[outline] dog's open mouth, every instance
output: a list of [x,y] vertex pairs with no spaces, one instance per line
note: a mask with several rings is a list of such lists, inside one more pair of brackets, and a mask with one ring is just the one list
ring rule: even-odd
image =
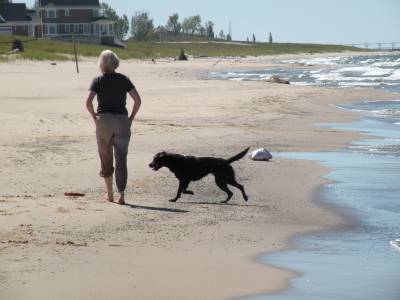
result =
[[161,167],[156,164],[152,163],[148,165],[150,166],[149,167],[154,171],[158,171],[160,168]]

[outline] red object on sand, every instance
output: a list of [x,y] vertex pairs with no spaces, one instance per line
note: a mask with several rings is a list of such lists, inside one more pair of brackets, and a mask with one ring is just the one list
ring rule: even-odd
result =
[[67,192],[63,194],[68,197],[84,197],[85,195],[86,194],[78,193],[71,193]]

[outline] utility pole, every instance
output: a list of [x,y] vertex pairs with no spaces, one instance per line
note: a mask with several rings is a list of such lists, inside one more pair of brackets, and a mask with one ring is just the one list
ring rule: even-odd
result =
[[43,16],[43,11],[41,9],[42,5],[41,4],[41,0],[38,0],[38,5],[37,9],[40,17],[40,23],[41,21],[40,26],[41,36],[42,40],[44,37],[44,33]]
[[75,35],[75,31],[72,35],[73,44],[74,52],[76,66],[76,70],[79,75],[79,70],[78,59],[76,46]]
[[229,34],[232,38],[232,23],[230,19],[229,24]]

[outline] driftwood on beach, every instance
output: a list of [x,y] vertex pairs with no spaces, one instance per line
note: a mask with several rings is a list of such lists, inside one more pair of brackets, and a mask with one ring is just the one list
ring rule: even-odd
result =
[[284,84],[290,84],[290,82],[288,80],[282,79],[277,75],[275,75],[271,76],[268,80],[267,78],[267,82],[275,83]]

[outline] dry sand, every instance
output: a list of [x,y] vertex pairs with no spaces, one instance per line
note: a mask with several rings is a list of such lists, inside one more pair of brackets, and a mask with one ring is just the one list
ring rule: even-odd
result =
[[[312,201],[313,192],[325,181],[320,177],[328,171],[310,162],[275,159],[269,163],[253,162],[245,158],[234,165],[240,182],[244,183],[251,200],[246,204],[237,192],[230,205],[217,205],[226,196],[217,189],[211,177],[192,185],[195,196],[184,196],[180,202],[172,204],[167,201],[176,192],[177,182],[166,169],[154,174],[147,166],[155,152],[165,150],[186,154],[228,157],[248,147],[265,147],[273,151],[313,151],[345,146],[356,134],[313,127],[314,123],[350,121],[355,116],[335,108],[334,103],[390,97],[382,92],[367,90],[341,90],[279,85],[262,82],[207,81],[207,72],[236,68],[261,68],[273,63],[273,58],[220,60],[206,59],[183,63],[167,61],[154,64],[139,61],[123,62],[120,71],[130,76],[141,93],[144,101],[139,117],[134,124],[129,159],[130,176],[125,207],[103,202],[103,182],[98,176],[99,166],[93,124],[85,110],[84,103],[89,83],[97,73],[95,61],[81,62],[81,75],[74,74],[74,65],[69,62],[52,66],[47,62],[19,62],[0,65],[0,121],[0,299],[224,299],[245,295],[272,292],[286,287],[294,273],[259,264],[256,257],[261,253],[283,249],[291,235],[345,224],[345,220]],[[86,197],[77,199],[65,198],[62,193],[71,191],[87,193]]]

